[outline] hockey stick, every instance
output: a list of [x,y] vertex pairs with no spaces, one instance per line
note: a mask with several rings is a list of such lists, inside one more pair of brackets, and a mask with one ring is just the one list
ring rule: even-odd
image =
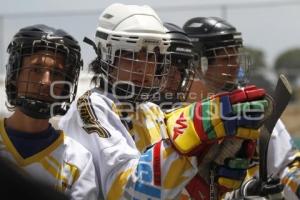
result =
[[271,135],[276,124],[282,114],[289,102],[291,98],[292,92],[292,88],[285,76],[281,74],[278,80],[274,94],[272,96],[275,104],[274,107],[273,111],[269,118],[265,121],[264,125],[261,130],[261,135],[259,141],[259,150],[260,158],[259,171],[260,181],[264,182],[268,182],[267,161],[268,146]]
[[279,180],[273,179],[269,179],[268,172],[267,163],[268,147],[272,132],[276,124],[289,102],[291,98],[292,92],[292,88],[285,76],[281,74],[278,80],[275,91],[272,97],[274,104],[273,111],[265,122],[261,129],[260,133],[259,144],[259,179],[255,181],[248,185],[250,187],[245,186],[244,195],[249,196],[258,194],[261,196],[275,195],[282,192],[283,185],[281,185]]

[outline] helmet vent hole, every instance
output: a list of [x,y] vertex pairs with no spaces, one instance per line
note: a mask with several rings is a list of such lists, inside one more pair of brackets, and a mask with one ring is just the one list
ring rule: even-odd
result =
[[110,19],[114,16],[112,15],[107,13],[107,15],[106,13],[103,17],[107,19]]
[[136,36],[131,36],[128,38],[133,39],[138,39],[140,37]]
[[132,43],[136,43],[136,41],[132,41],[128,40],[125,42]]

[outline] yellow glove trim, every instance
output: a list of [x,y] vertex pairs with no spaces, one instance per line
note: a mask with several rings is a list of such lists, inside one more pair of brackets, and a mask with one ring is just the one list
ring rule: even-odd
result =
[[221,117],[220,104],[220,98],[218,97],[211,101],[210,107],[211,119],[212,126],[214,127],[214,130],[216,134],[217,138],[221,138],[226,136],[225,131],[224,125],[222,121],[220,115]]
[[260,134],[258,129],[251,129],[247,128],[239,127],[237,131],[237,135],[235,136],[245,139],[254,139],[254,140],[258,139]]
[[242,181],[230,179],[224,177],[220,177],[218,180],[218,184],[225,187],[229,189],[237,189],[241,186],[242,182]]

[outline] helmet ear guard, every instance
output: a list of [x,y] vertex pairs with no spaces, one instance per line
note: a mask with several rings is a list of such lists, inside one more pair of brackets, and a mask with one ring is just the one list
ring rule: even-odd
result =
[[208,69],[208,58],[205,56],[200,54],[194,53],[193,66],[194,73],[194,77],[200,78],[203,79]]
[[203,56],[200,58],[200,60],[201,66],[200,64],[201,68],[201,70],[203,77],[206,73],[208,68],[208,61],[207,57]]

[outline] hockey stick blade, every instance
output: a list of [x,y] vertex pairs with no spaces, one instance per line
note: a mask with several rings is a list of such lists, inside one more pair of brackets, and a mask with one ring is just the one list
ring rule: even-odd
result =
[[275,92],[272,96],[274,100],[275,104],[275,107],[273,112],[271,116],[265,123],[265,126],[271,134],[278,120],[282,114],[289,102],[291,98],[292,94],[292,88],[289,82],[285,76],[281,74],[278,81],[275,91]]
[[289,82],[285,76],[281,74],[278,80],[274,94],[272,95],[274,103],[275,104],[273,110],[272,114],[269,117],[265,122],[261,130],[259,142],[259,163],[260,161],[259,168],[259,178],[261,182],[261,183],[265,183],[268,181],[267,160],[268,146],[271,135],[276,124],[285,109],[289,102],[291,98],[292,92],[292,88]]

